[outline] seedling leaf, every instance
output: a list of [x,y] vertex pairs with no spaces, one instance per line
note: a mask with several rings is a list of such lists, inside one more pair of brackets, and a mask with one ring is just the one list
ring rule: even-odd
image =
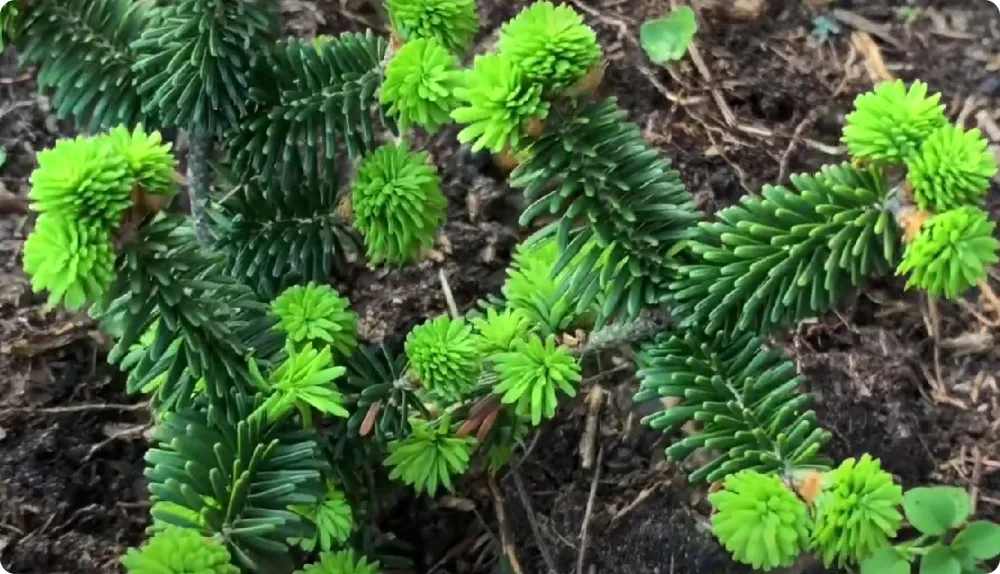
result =
[[961,574],[961,566],[956,557],[952,555],[951,551],[948,547],[941,545],[935,545],[928,553],[923,556],[920,566],[920,574]]
[[904,559],[894,547],[890,546],[886,546],[878,551],[862,562],[861,569],[861,574],[910,574],[910,565],[908,561]]
[[663,64],[669,61],[676,61],[684,56],[697,30],[697,24],[693,10],[687,6],[679,6],[669,16],[645,21],[640,28],[640,43],[648,56],[655,64]]
[[987,521],[973,521],[962,532],[957,535],[953,543],[954,547],[959,547],[967,551],[977,560],[983,560],[992,558],[1000,554],[1000,525]]
[[962,522],[968,514],[968,499],[964,499],[964,514],[962,510],[963,500],[953,492],[944,492],[951,487],[918,487],[905,492],[903,506],[907,518],[914,527],[922,533],[933,536],[942,535],[950,528]]

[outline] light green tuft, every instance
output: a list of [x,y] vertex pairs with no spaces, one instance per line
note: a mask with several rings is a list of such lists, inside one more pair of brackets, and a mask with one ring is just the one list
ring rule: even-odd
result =
[[335,380],[345,374],[347,368],[333,365],[331,349],[325,346],[318,350],[309,343],[297,349],[292,342],[288,341],[285,348],[287,358],[274,370],[266,381],[260,375],[255,362],[250,361],[251,373],[258,387],[271,395],[261,408],[265,410],[270,421],[277,421],[291,409],[296,407],[303,416],[305,425],[311,421],[309,407],[327,415],[346,418],[350,415],[345,406],[345,397],[334,384]]
[[549,335],[544,342],[538,335],[532,335],[525,341],[515,342],[515,350],[497,356],[494,369],[500,377],[493,390],[505,404],[516,404],[516,414],[530,417],[533,425],[538,426],[543,418],[548,419],[554,417],[558,404],[557,390],[561,390],[570,397],[576,396],[578,384],[582,377],[580,364],[564,347],[558,346],[554,335]]
[[163,142],[161,134],[156,131],[147,133],[140,124],[131,132],[124,126],[119,126],[113,129],[105,136],[112,149],[125,160],[133,184],[146,192],[157,195],[174,196],[177,192],[177,160],[171,152],[172,144]]
[[342,544],[348,540],[354,528],[353,511],[344,494],[332,481],[327,481],[326,486],[327,490],[325,498],[312,506],[292,506],[290,510],[304,517],[316,526],[316,533],[310,538],[302,538],[289,540],[289,544],[298,545],[303,549],[310,552],[318,547],[322,551],[326,552],[331,550],[335,544]]
[[475,0],[387,0],[386,6],[393,28],[403,41],[408,42],[420,39],[432,39],[456,55],[461,55],[466,51],[479,27],[479,19]]
[[884,161],[891,163],[901,163],[918,151],[924,140],[937,129],[947,124],[943,104],[940,104],[940,93],[927,97],[928,86],[924,83],[916,81],[907,89],[901,80],[879,84],[873,91],[859,95],[856,99],[854,111],[847,115],[842,139],[853,157]]
[[211,538],[205,537],[195,530],[177,527],[168,527],[159,531],[140,548],[130,548],[121,561],[129,574],[239,574],[240,569],[230,563],[231,557],[229,552],[223,544]]
[[916,203],[924,210],[939,212],[967,205],[982,205],[990,185],[990,181],[997,173],[997,164],[993,153],[988,148],[988,143],[977,128],[967,131],[949,124],[932,132],[923,143],[919,152],[906,159],[907,175]]
[[43,213],[38,219],[24,246],[23,268],[30,278],[34,292],[49,291],[47,306],[53,308],[61,303],[70,310],[78,310],[88,303],[93,303],[101,300],[114,281],[116,258],[109,231],[95,223],[88,224],[51,213]]
[[484,316],[471,319],[480,351],[484,356],[513,350],[516,342],[525,338],[532,328],[532,324],[524,312],[520,309],[508,308],[499,313],[494,307],[488,307]]
[[329,345],[337,358],[349,358],[357,345],[357,315],[349,310],[349,301],[331,286],[311,283],[305,285],[298,285],[287,288],[271,303],[271,312],[280,320],[276,328],[284,332],[290,340],[298,344],[311,343],[315,346]]
[[387,67],[380,93],[380,102],[384,105],[389,105],[388,114],[396,118],[400,129],[404,134],[413,123],[419,125],[432,134],[451,120],[450,114],[459,104],[455,91],[461,85],[462,75],[456,57],[432,39],[418,39],[406,43],[395,54]]
[[844,460],[838,468],[828,473],[824,487],[816,502],[815,519],[812,543],[828,569],[835,561],[839,570],[858,565],[861,561],[889,543],[899,529],[903,517],[898,509],[903,503],[902,488],[894,483],[891,475],[880,468],[880,462],[866,453],[858,460],[851,458]]
[[557,5],[547,1],[539,1],[524,9],[514,18],[503,25],[497,47],[499,55],[509,59],[522,70],[525,79],[533,84],[541,84],[548,90],[564,90],[579,80],[600,60],[601,52],[595,32],[585,24],[582,17],[570,7],[563,4]]
[[811,523],[806,504],[785,486],[777,476],[748,470],[726,476],[722,491],[710,494],[708,498],[715,510],[711,520],[712,530],[737,562],[749,564],[756,570],[770,570],[791,565],[808,546]]
[[27,198],[33,202],[32,209],[37,212],[57,214],[63,218],[78,221],[88,227],[96,226],[111,231],[117,228],[124,213],[131,205],[132,180],[131,170],[125,157],[118,153],[105,137],[88,137],[80,136],[74,139],[64,139],[57,141],[54,147],[37,153],[38,166],[30,177],[31,189]]
[[1000,245],[993,235],[995,224],[984,211],[976,207],[966,206],[937,214],[928,219],[919,233],[907,246],[896,274],[910,273],[906,288],[916,287],[926,290],[930,296],[936,298],[943,294],[949,299],[956,299],[966,290],[985,278],[987,266],[997,263],[997,251]]
[[[595,242],[588,242],[566,268],[554,275],[552,271],[562,255],[556,236],[548,236],[536,241],[519,244],[516,249],[510,266],[507,271],[507,278],[501,289],[502,293],[510,308],[518,309],[526,315],[533,327],[538,327],[543,334],[561,333],[571,329],[583,316],[598,309],[597,302],[588,308],[577,310],[579,294],[564,291],[563,286],[572,278],[580,261],[588,257],[593,249],[598,248]],[[600,269],[606,256],[602,253],[595,268]]]
[[408,334],[405,344],[405,351],[410,363],[410,367],[419,382],[428,390],[450,401],[458,401],[475,386],[481,370],[481,357],[476,338],[472,335],[472,328],[462,319],[452,319],[446,315],[441,315],[416,327]]
[[453,476],[463,474],[469,466],[470,457],[476,442],[471,436],[461,438],[453,436],[449,417],[446,415],[434,423],[417,418],[411,419],[411,434],[405,438],[389,441],[389,455],[383,464],[392,468],[390,478],[394,480],[399,479],[416,490],[434,496],[441,485],[449,491],[453,490]]
[[454,120],[465,125],[457,137],[462,144],[472,142],[472,151],[485,149],[498,154],[508,145],[517,150],[521,143],[523,126],[531,119],[543,119],[548,115],[549,105],[542,98],[542,86],[529,82],[520,69],[508,58],[495,54],[476,56],[472,69],[466,71],[465,84],[455,92],[465,105],[454,110],[451,115]]
[[447,209],[447,201],[441,190],[438,175],[425,152],[411,152],[406,142],[384,144],[363,161],[356,175],[352,193],[353,225],[364,237],[368,258],[374,263],[386,262],[396,264],[407,263],[417,258],[423,250],[432,246],[438,229],[444,222]]
[[347,549],[335,553],[327,552],[320,554],[319,559],[315,562],[305,566],[302,570],[297,570],[294,574],[381,574],[379,562],[370,562],[367,557],[357,555],[353,549]]

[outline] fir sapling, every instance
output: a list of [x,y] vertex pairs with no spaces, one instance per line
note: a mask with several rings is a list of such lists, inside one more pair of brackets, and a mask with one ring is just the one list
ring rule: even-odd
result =
[[[93,134],[61,142],[40,155],[29,198],[40,217],[25,247],[25,267],[36,291],[48,290],[51,305],[93,309],[118,326],[110,360],[129,372],[129,391],[150,393],[158,422],[146,460],[153,519],[148,542],[122,559],[128,571],[379,574],[393,545],[371,526],[402,486],[434,497],[484,462],[487,473],[500,474],[531,429],[554,417],[559,405],[580,392],[587,354],[626,345],[638,352],[639,401],[669,399],[672,405],[645,419],[654,429],[693,431],[671,443],[666,455],[679,463],[703,448],[711,454],[690,479],[715,484],[713,529],[736,560],[766,569],[789,564],[805,551],[849,567],[908,552],[891,544],[899,525],[899,488],[870,456],[835,465],[821,454],[831,434],[820,426],[793,365],[763,343],[770,331],[835,307],[874,275],[894,269],[933,296],[957,297],[982,280],[998,249],[981,199],[997,168],[985,154],[981,134],[949,125],[939,98],[921,84],[890,83],[858,98],[843,134],[853,162],[824,168],[710,216],[700,212],[676,172],[612,99],[595,96],[604,62],[595,33],[572,8],[543,1],[530,4],[501,28],[497,45],[461,67],[479,24],[474,1],[388,0],[391,40],[353,33],[314,40],[277,40],[276,3],[186,0],[171,6],[110,0],[39,0],[25,8],[16,36],[26,63],[40,65],[40,87],[51,90],[57,111]],[[329,282],[355,259],[392,267],[416,262],[433,245],[449,207],[432,157],[415,147],[414,130],[438,133],[454,121],[459,142],[517,159],[509,181],[528,201],[520,223],[545,227],[518,248],[501,293],[463,316],[431,316],[407,335],[402,351],[358,342],[358,317]],[[186,183],[212,192],[202,204],[211,220],[215,241],[196,246],[190,218],[163,212],[183,180],[161,132],[174,126],[190,132],[203,179]],[[963,567],[988,555],[989,527],[975,524],[949,551]],[[649,314],[671,316],[670,327],[653,339],[646,328]],[[790,488],[785,479],[817,476],[815,497]],[[169,549],[183,549],[193,564],[178,564]],[[311,553],[303,567],[292,547]]]

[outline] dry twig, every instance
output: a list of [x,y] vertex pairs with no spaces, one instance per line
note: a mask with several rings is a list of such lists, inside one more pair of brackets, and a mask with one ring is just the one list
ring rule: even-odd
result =
[[443,293],[444,294],[449,311],[453,319],[456,319],[460,316],[453,293],[451,289],[445,273],[443,269],[439,269],[439,277]]
[[550,553],[538,526],[530,499],[523,483],[523,481],[518,471],[515,469],[510,472],[522,503],[526,514],[539,551],[551,574],[558,574],[558,570],[554,560]]
[[601,471],[601,464],[603,457],[603,446],[598,450],[597,457],[597,467],[592,477],[588,499],[585,510],[580,536],[581,541],[577,559],[576,574],[582,574],[588,541],[588,528],[592,513]]
[[148,402],[132,404],[123,404],[107,403],[87,404],[41,408],[28,406],[26,407],[12,407],[0,410],[0,418],[16,414],[32,414],[49,415],[68,414],[90,412],[127,412],[147,410],[149,406]]
[[498,526],[500,530],[501,546],[502,550],[515,574],[525,574],[517,556],[514,544],[512,531],[507,516],[501,492],[496,482],[495,477],[491,474],[488,479],[488,484],[492,497],[497,517]]
[[582,434],[578,449],[581,460],[581,467],[588,470],[592,467],[594,462],[601,408],[604,396],[604,390],[600,385],[594,384],[588,395],[587,402],[588,408],[584,431]]

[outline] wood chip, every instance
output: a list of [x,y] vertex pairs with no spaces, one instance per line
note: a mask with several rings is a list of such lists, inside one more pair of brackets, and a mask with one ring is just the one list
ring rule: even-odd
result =
[[880,49],[869,33],[860,31],[852,32],[851,39],[851,43],[864,57],[866,68],[873,83],[877,83],[889,81],[894,81],[895,77],[889,72],[886,66]]
[[736,18],[741,20],[750,21],[758,19],[766,9],[768,5],[767,0],[734,0],[732,5],[731,14]]

